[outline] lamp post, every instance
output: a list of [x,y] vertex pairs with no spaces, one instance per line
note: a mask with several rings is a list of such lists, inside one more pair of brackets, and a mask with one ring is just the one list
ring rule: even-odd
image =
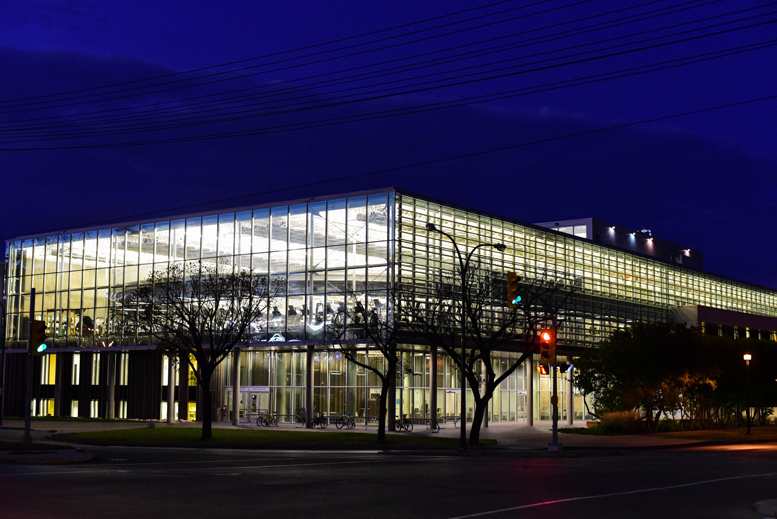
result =
[[482,247],[493,247],[502,252],[507,248],[504,244],[478,244],[470,250],[465,259],[453,237],[449,234],[439,229],[432,223],[427,223],[425,228],[429,231],[438,233],[446,237],[450,240],[454,247],[455,252],[460,265],[461,279],[461,304],[460,308],[461,330],[460,384],[461,385],[460,408],[460,448],[466,451],[466,383],[465,368],[466,364],[465,341],[466,326],[465,315],[465,308],[469,305],[468,296],[468,291],[466,286],[469,263],[475,251]]
[[746,415],[747,429],[746,434],[749,435],[751,434],[750,411],[750,361],[752,357],[749,353],[745,353],[743,357],[746,363],[747,367],[747,382]]

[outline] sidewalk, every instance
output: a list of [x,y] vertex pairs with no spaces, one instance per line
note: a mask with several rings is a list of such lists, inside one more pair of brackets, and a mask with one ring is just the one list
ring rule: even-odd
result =
[[[743,429],[731,429],[720,431],[694,431],[690,432],[610,436],[602,436],[559,433],[558,440],[564,449],[644,449],[669,448],[696,445],[728,443],[747,443],[762,441],[777,441],[777,427],[755,427],[751,436],[746,436]],[[481,429],[481,439],[496,440],[500,449],[529,451],[534,450],[545,450],[552,439],[552,423],[548,421],[535,421],[534,426],[528,426],[522,423],[496,423]],[[54,432],[66,433],[117,430],[148,427],[147,421],[117,421],[31,420],[33,441],[69,445],[49,438]],[[281,424],[276,430],[317,432],[323,434],[334,431],[352,433],[376,433],[376,425],[357,424],[353,430],[337,430],[332,423],[327,429],[305,429],[299,424]],[[20,441],[23,434],[24,421],[5,419],[0,431],[0,441]],[[461,430],[449,423],[443,424],[439,433],[432,433],[425,425],[416,424],[412,434],[416,435],[458,438]],[[234,426],[228,422],[213,422],[213,428],[238,429],[265,429],[249,423]],[[200,428],[201,422],[184,422],[169,424],[162,422],[154,422],[154,427],[183,427]],[[571,427],[564,422],[559,428]]]

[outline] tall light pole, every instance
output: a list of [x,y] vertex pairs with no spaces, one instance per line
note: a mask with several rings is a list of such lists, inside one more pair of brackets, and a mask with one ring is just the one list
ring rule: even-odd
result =
[[460,308],[461,330],[460,384],[461,385],[460,408],[460,448],[466,451],[466,380],[465,371],[466,361],[465,338],[466,331],[465,310],[469,303],[469,296],[467,288],[467,276],[469,267],[469,263],[475,251],[482,247],[493,247],[502,252],[507,248],[504,244],[479,244],[470,250],[465,259],[453,237],[449,234],[439,229],[432,223],[426,223],[426,230],[439,233],[449,239],[453,245],[458,260],[460,265],[461,281],[461,304]]
[[749,435],[751,434],[750,407],[750,361],[752,357],[749,353],[745,353],[743,357],[746,363],[747,367],[747,382],[746,405],[746,415],[747,429],[746,434]]

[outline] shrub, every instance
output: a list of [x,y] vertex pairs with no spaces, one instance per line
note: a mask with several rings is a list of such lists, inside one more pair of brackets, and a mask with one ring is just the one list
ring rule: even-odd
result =
[[625,411],[623,412],[616,412],[606,413],[602,415],[599,427],[604,434],[639,434],[645,432],[645,427],[643,422],[639,420],[636,412],[632,411]]

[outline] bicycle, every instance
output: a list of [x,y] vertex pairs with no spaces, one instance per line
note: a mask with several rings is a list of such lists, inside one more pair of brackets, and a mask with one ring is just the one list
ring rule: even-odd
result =
[[338,430],[344,428],[351,429],[355,428],[355,421],[348,413],[344,413],[336,419],[335,424]]
[[272,426],[279,426],[278,418],[268,412],[263,412],[258,415],[256,422],[256,426],[263,426],[267,427]]
[[408,419],[406,414],[403,414],[401,420],[396,420],[395,418],[394,427],[396,432],[402,432],[402,430],[408,432],[412,432],[413,428],[413,424],[411,419]]
[[318,426],[323,429],[325,429],[328,425],[328,417],[319,413],[313,417],[312,425],[314,429],[317,425]]

